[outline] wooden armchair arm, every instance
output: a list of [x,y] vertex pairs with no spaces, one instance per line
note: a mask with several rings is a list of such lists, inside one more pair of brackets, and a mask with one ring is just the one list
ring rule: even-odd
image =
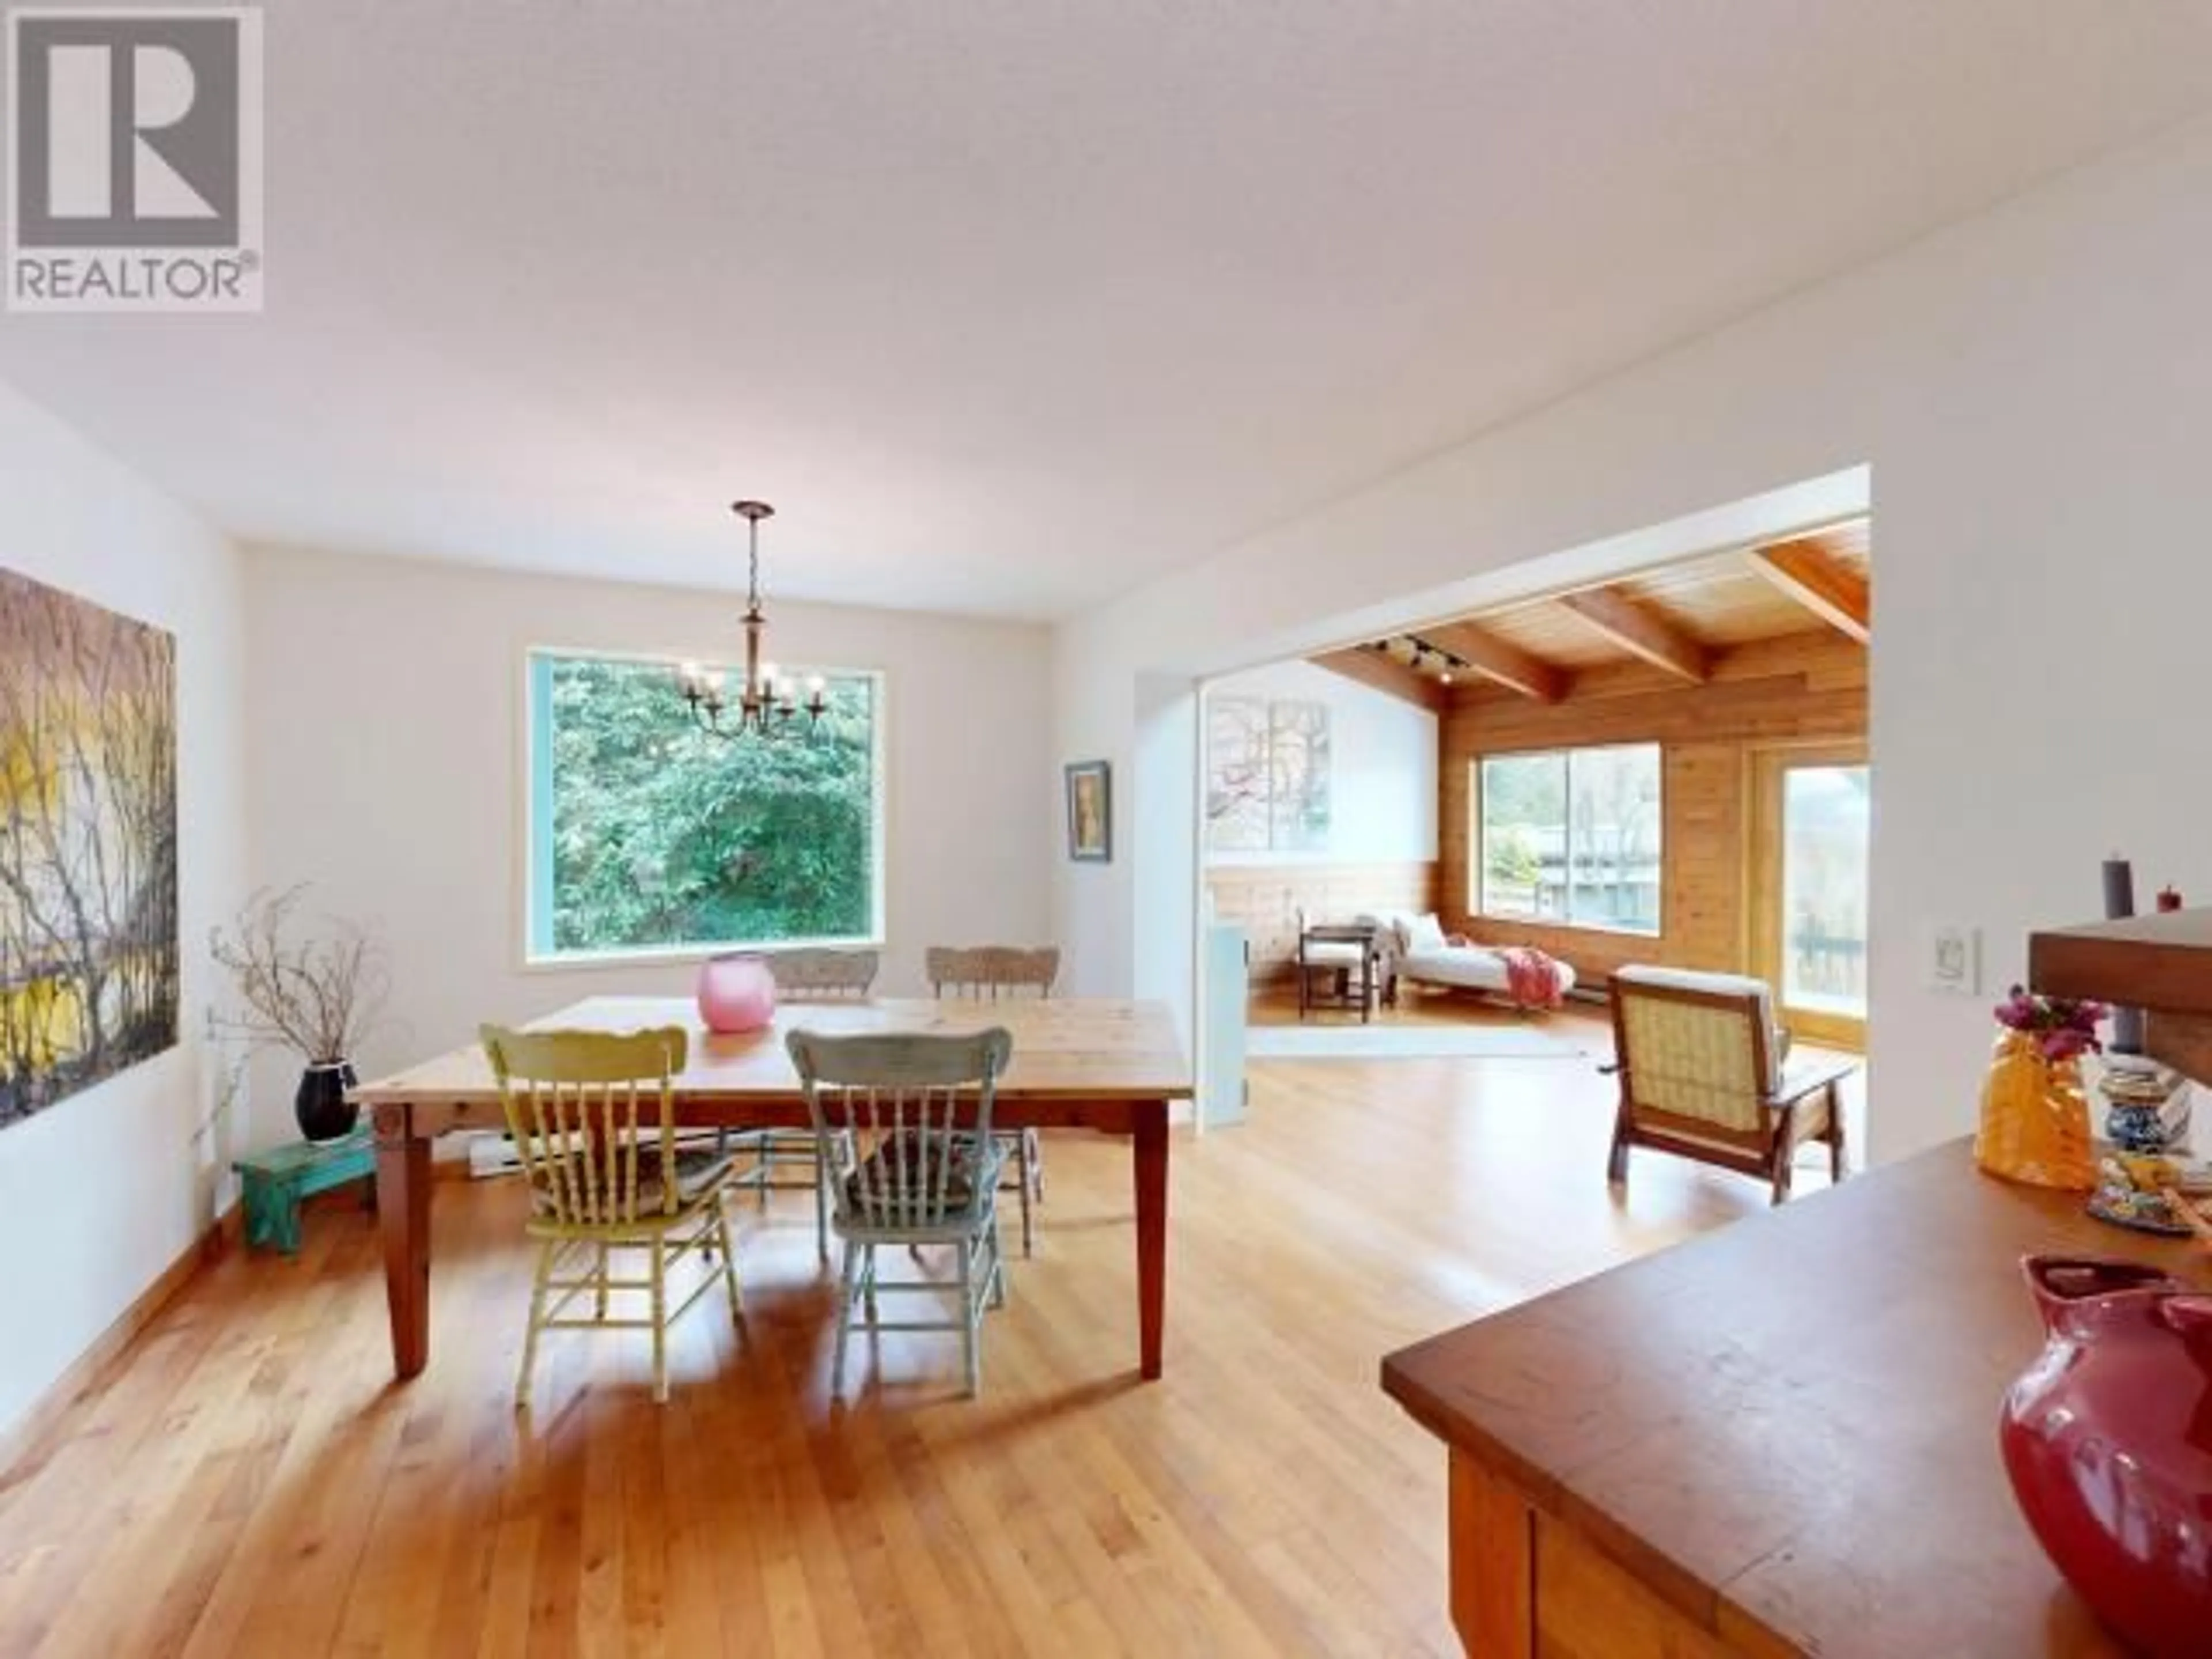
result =
[[1859,1069],[1859,1060],[1841,1060],[1820,1063],[1794,1075],[1784,1075],[1780,1087],[1763,1102],[1768,1109],[1785,1109],[1837,1084]]

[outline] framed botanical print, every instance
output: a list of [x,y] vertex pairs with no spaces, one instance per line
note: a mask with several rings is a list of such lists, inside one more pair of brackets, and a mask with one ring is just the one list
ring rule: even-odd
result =
[[1079,861],[1111,861],[1110,772],[1109,762],[1103,759],[1068,764],[1065,767],[1069,859]]

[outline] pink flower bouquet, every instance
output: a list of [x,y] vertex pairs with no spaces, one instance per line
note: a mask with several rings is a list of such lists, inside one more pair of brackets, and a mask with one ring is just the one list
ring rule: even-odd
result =
[[2009,1029],[2033,1036],[2045,1061],[2055,1063],[2075,1058],[2086,1052],[2102,1052],[2096,1028],[2110,1012],[2106,1005],[2091,1000],[2053,997],[2029,993],[2016,984],[1994,1011],[1999,1023]]

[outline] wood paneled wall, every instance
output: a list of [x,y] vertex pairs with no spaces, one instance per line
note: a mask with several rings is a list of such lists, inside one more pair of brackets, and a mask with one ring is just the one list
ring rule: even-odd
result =
[[[1690,686],[1644,665],[1609,665],[1577,673],[1567,699],[1548,705],[1487,688],[1461,689],[1443,720],[1440,781],[1440,905],[1447,921],[1487,942],[1532,945],[1572,963],[1584,983],[1594,985],[1626,962],[1731,971],[1751,969],[1747,838],[1753,755],[1762,747],[1864,738],[1867,730],[1867,651],[1839,635],[1822,631],[1755,642],[1717,657],[1709,683]],[[1474,917],[1469,861],[1474,841],[1473,763],[1485,754],[1534,749],[1657,740],[1663,747],[1664,866],[1661,935],[1657,939]]]
[[1293,863],[1211,866],[1205,874],[1218,920],[1242,922],[1250,942],[1254,981],[1283,974],[1295,957],[1297,939],[1296,911],[1302,904],[1316,921],[1345,921],[1364,912],[1393,909],[1426,911],[1438,908],[1440,869],[1434,861],[1363,865]]

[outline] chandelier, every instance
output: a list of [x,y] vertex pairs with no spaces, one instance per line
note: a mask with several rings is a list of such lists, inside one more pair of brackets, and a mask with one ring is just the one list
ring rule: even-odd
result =
[[743,619],[744,649],[743,678],[733,696],[726,672],[687,661],[678,670],[679,688],[696,725],[703,732],[730,740],[745,736],[774,737],[789,729],[801,713],[807,716],[806,730],[811,731],[827,709],[825,683],[820,675],[811,676],[805,684],[806,701],[798,701],[796,686],[761,655],[765,622],[760,594],[758,538],[760,521],[773,515],[774,508],[763,501],[740,500],[731,509],[747,523],[749,563],[748,606]]

